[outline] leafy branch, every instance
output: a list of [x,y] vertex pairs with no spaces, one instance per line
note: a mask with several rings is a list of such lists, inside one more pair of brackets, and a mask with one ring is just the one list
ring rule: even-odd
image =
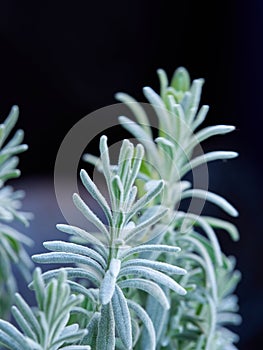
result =
[[66,281],[67,275],[64,270],[60,270],[57,279],[52,279],[46,286],[42,277],[41,271],[38,267],[34,273],[34,278],[31,286],[34,288],[38,305],[38,309],[32,309],[18,293],[14,296],[16,305],[12,307],[12,313],[22,332],[6,321],[0,320],[0,342],[9,349],[14,350],[19,350],[23,349],[28,350],[56,350],[60,349],[69,350],[88,350],[91,348],[87,346],[70,345],[83,338],[87,332],[84,330],[79,330],[78,324],[67,325],[70,317],[70,313],[74,311],[74,307],[83,301],[83,296],[79,295],[70,294],[70,288]]
[[[235,259],[224,254],[218,241],[218,230],[228,232],[234,241],[240,237],[235,226],[227,221],[182,210],[179,202],[193,198],[210,201],[233,217],[238,215],[237,210],[227,201],[217,194],[204,189],[196,188],[184,177],[192,170],[211,161],[234,158],[238,153],[231,151],[216,151],[196,154],[196,149],[200,149],[200,143],[213,136],[227,134],[235,129],[227,125],[211,126],[199,129],[208,111],[208,106],[199,107],[203,80],[198,79],[191,82],[188,72],[182,67],[175,71],[170,84],[164,71],[159,69],[160,95],[148,87],[144,88],[144,93],[155,112],[159,123],[158,137],[154,139],[151,125],[143,106],[125,93],[117,94],[117,98],[128,105],[134,115],[135,121],[123,116],[119,117],[120,123],[140,142],[136,147],[126,139],[122,143],[117,164],[111,164],[106,135],[100,138],[100,159],[86,154],[84,159],[96,165],[105,178],[108,196],[104,196],[85,170],[81,170],[80,175],[83,185],[104,212],[104,219],[98,217],[78,194],[73,194],[73,201],[76,207],[96,228],[96,232],[89,232],[82,228],[66,224],[56,225],[59,230],[69,234],[72,239],[68,242],[57,240],[43,243],[48,252],[32,256],[35,263],[52,264],[61,264],[64,269],[52,269],[42,274],[37,268],[30,287],[35,290],[38,305],[38,309],[31,309],[17,293],[15,300],[17,305],[11,309],[21,331],[5,321],[0,321],[0,342],[12,350],[20,349],[22,344],[24,349],[49,350],[63,349],[68,350],[88,349],[105,350],[123,349],[170,350],[215,350],[236,349],[237,335],[228,329],[228,325],[237,325],[241,320],[238,311],[237,297],[233,294],[241,274],[235,270]],[[7,200],[4,213],[9,216],[14,206],[13,201]]]
[[[236,209],[221,196],[202,189],[189,189],[192,184],[184,180],[184,176],[190,171],[203,164],[220,159],[230,159],[236,157],[238,153],[231,151],[215,151],[193,157],[195,148],[203,141],[213,136],[226,134],[234,130],[233,126],[223,125],[211,126],[195,131],[205,119],[209,106],[203,106],[199,108],[203,79],[196,79],[191,83],[188,72],[183,68],[178,68],[175,72],[170,85],[164,70],[158,70],[161,89],[160,96],[149,87],[143,89],[145,96],[154,109],[159,122],[159,136],[154,140],[147,114],[139,103],[126,94],[120,93],[116,95],[117,99],[126,104],[133,111],[136,122],[123,116],[119,117],[120,123],[146,147],[146,153],[141,170],[141,177],[151,180],[161,177],[165,182],[162,204],[170,209],[171,224],[164,234],[159,236],[158,242],[181,247],[182,253],[178,256],[170,256],[162,254],[161,259],[172,264],[180,264],[189,272],[180,282],[194,287],[185,298],[179,298],[170,290],[169,295],[172,305],[169,311],[163,309],[150,296],[147,302],[146,310],[152,319],[157,333],[157,348],[168,349],[218,349],[235,348],[232,343],[237,341],[238,337],[224,327],[224,324],[239,324],[240,316],[236,315],[237,308],[237,298],[231,295],[240,278],[240,274],[233,271],[235,265],[222,252],[214,229],[222,229],[228,232],[234,240],[238,240],[238,232],[233,224],[219,219],[197,215],[189,212],[175,210],[179,205],[181,200],[189,198],[197,198],[209,201],[218,206],[232,216],[238,216]],[[227,300],[231,300],[228,311],[222,314],[222,305]],[[226,282],[226,275],[230,286],[224,295],[220,294]],[[165,223],[164,219],[159,223]]]
[[0,316],[6,318],[8,317],[13,295],[16,289],[15,279],[12,272],[12,264],[15,263],[21,271],[28,282],[31,277],[29,272],[32,267],[32,263],[25,250],[23,245],[31,246],[33,241],[10,226],[10,224],[17,220],[28,226],[31,214],[20,211],[21,205],[21,200],[24,196],[24,192],[20,190],[15,192],[11,186],[6,186],[5,182],[10,179],[20,176],[20,172],[17,168],[19,159],[16,155],[27,150],[27,145],[21,144],[23,140],[24,134],[22,130],[17,130],[13,137],[6,143],[6,141],[14,127],[17,121],[19,112],[16,105],[11,110],[9,115],[3,124],[0,125],[0,293],[1,297],[0,302]]
[[[108,190],[110,203],[109,204],[86,172],[82,170],[80,175],[84,186],[101,207],[108,222],[104,224],[91,210],[78,194],[73,195],[74,204],[90,222],[96,226],[100,233],[100,241],[96,236],[82,229],[68,225],[57,225],[59,230],[81,238],[89,247],[74,243],[56,241],[44,243],[45,247],[53,252],[33,256],[34,262],[45,263],[77,264],[77,267],[66,267],[71,289],[75,292],[81,293],[91,298],[90,291],[76,279],[86,279],[94,285],[97,292],[95,298],[96,304],[96,322],[93,315],[87,325],[89,332],[88,338],[94,342],[89,344],[97,349],[115,349],[115,345],[120,343],[126,349],[132,349],[139,338],[132,334],[133,323],[139,328],[137,317],[143,322],[148,330],[148,337],[151,337],[153,326],[149,317],[145,313],[140,305],[140,301],[129,300],[128,294],[132,289],[141,290],[153,296],[164,308],[169,309],[170,304],[163,290],[163,286],[180,295],[186,294],[185,289],[173,278],[168,275],[183,275],[187,272],[182,268],[165,263],[143,258],[135,257],[149,251],[166,252],[170,254],[180,252],[179,248],[159,244],[151,246],[142,244],[137,246],[146,232],[150,227],[154,227],[166,215],[167,209],[159,205],[153,207],[149,205],[163,189],[163,180],[148,183],[144,195],[136,201],[137,188],[135,182],[139,172],[144,150],[140,144],[135,147],[128,140],[124,140],[120,151],[117,169],[114,173],[110,160],[106,137],[102,136],[100,141],[101,163]],[[43,279],[48,280],[58,274],[60,270],[52,270],[43,274]],[[134,218],[139,211],[144,211],[142,216],[135,222]],[[155,349],[155,340],[151,339],[151,349]],[[95,341],[92,333],[97,336]],[[132,317],[131,312],[137,315]],[[125,293],[125,289],[129,291]]]

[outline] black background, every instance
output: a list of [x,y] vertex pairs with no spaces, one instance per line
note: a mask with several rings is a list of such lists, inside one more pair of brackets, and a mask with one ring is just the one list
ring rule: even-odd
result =
[[[33,189],[42,196],[26,203],[31,211],[46,212],[51,200],[55,207],[55,198],[49,186],[50,198],[45,198],[45,184],[51,179],[57,150],[67,131],[80,119],[90,112],[115,102],[114,93],[124,91],[143,101],[142,86],[149,85],[158,90],[158,81],[155,73],[157,68],[164,68],[170,76],[176,67],[183,65],[190,71],[192,78],[205,77],[205,83],[202,102],[211,106],[206,124],[233,124],[238,128],[234,133],[207,143],[207,148],[230,149],[240,152],[240,158],[228,163],[211,164],[210,171],[211,189],[224,195],[234,203],[241,213],[240,217],[234,220],[241,232],[241,242],[233,244],[227,237],[222,239],[226,251],[238,257],[238,267],[243,273],[243,280],[238,289],[243,323],[238,329],[241,339],[239,345],[241,349],[259,349],[263,340],[262,225],[262,186],[261,175],[263,75],[263,4],[261,0],[241,1],[166,1],[142,0],[105,2],[78,1],[74,2],[64,1],[45,2],[9,0],[0,2],[0,112],[2,121],[13,104],[19,105],[21,114],[18,125],[25,130],[29,151],[20,157],[24,183],[30,198]],[[44,223],[41,227],[42,234],[35,237],[33,229],[40,230],[39,220],[32,227],[32,237],[39,241],[46,240]],[[38,188],[31,185],[31,179],[38,179]]]

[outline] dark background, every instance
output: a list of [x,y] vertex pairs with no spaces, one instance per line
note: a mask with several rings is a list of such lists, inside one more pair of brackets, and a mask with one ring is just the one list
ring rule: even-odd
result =
[[42,250],[41,241],[59,236],[54,227],[56,222],[63,220],[56,203],[52,185],[53,168],[58,148],[68,130],[80,119],[90,112],[115,102],[114,92],[124,91],[143,101],[142,86],[149,85],[158,90],[158,81],[155,73],[157,68],[164,68],[170,76],[176,67],[183,65],[190,71],[192,78],[205,77],[205,83],[202,102],[211,106],[206,124],[233,124],[238,128],[234,133],[207,143],[206,149],[228,149],[240,152],[240,159],[225,163],[219,162],[210,165],[210,189],[226,196],[240,210],[241,216],[234,221],[240,229],[241,239],[239,243],[233,243],[227,238],[222,239],[226,252],[238,256],[238,268],[242,271],[243,279],[238,289],[243,324],[237,329],[241,339],[239,345],[241,350],[259,349],[263,340],[262,223],[262,184],[260,171],[262,164],[261,152],[262,148],[263,50],[263,4],[261,0],[208,2],[192,1],[164,1],[144,0],[101,2],[80,1],[72,2],[45,2],[9,0],[0,2],[0,112],[2,121],[13,104],[19,105],[21,114],[18,125],[24,129],[30,150],[21,157],[22,180],[12,182],[27,190],[26,209],[34,211],[36,217],[29,232],[36,242],[35,251]]

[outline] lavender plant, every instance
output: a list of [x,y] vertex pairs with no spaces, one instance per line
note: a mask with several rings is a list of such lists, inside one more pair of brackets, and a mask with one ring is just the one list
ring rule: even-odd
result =
[[[100,143],[102,170],[108,189],[110,200],[109,205],[102,194],[86,172],[82,169],[80,176],[85,187],[101,207],[107,219],[106,225],[97,217],[77,194],[72,197],[76,206],[88,220],[96,226],[100,233],[99,238],[79,228],[68,225],[58,225],[58,230],[81,237],[85,244],[93,247],[83,246],[79,244],[56,241],[44,243],[45,247],[53,252],[33,256],[34,261],[40,263],[76,263],[80,266],[66,268],[72,289],[91,298],[89,289],[74,280],[78,278],[86,279],[94,284],[95,288],[92,292],[91,318],[87,320],[88,337],[91,341],[91,347],[97,349],[134,348],[138,342],[139,320],[144,324],[148,346],[152,349],[156,349],[156,338],[152,322],[144,307],[141,295],[135,291],[141,290],[153,296],[164,309],[169,309],[170,304],[165,293],[162,288],[172,289],[177,295],[185,295],[186,291],[175,279],[169,276],[183,275],[187,272],[180,267],[164,262],[160,262],[153,259],[140,257],[145,252],[153,251],[171,254],[179,253],[180,249],[176,246],[157,244],[153,245],[143,244],[135,246],[148,228],[155,225],[165,216],[167,209],[160,205],[151,206],[147,207],[162,190],[164,185],[162,180],[148,182],[145,194],[140,198],[136,200],[137,188],[134,184],[139,172],[144,151],[140,144],[135,149],[131,142],[124,140],[121,148],[116,172],[112,170],[105,136],[102,136]],[[42,276],[46,279],[56,276],[59,270],[50,270]],[[143,214],[136,223],[133,219],[137,213],[144,210]]]
[[144,177],[149,181],[160,176],[165,182],[163,204],[173,215],[169,229],[160,234],[155,241],[171,245],[178,245],[183,250],[179,256],[163,254],[158,258],[171,264],[180,264],[189,272],[183,279],[193,286],[193,290],[182,299],[169,290],[170,310],[163,310],[150,296],[146,303],[146,310],[153,321],[157,337],[157,349],[237,349],[233,344],[238,340],[238,336],[224,326],[229,324],[236,325],[240,323],[240,316],[235,313],[238,309],[236,296],[232,294],[240,278],[240,273],[234,270],[236,260],[232,257],[226,257],[222,252],[216,235],[215,230],[220,229],[227,231],[234,240],[238,240],[238,232],[233,224],[217,218],[197,215],[193,213],[176,210],[180,200],[194,197],[204,199],[213,203],[234,217],[238,215],[236,209],[228,202],[217,194],[201,189],[190,189],[192,183],[184,181],[184,176],[190,171],[204,163],[217,160],[237,157],[237,152],[221,151],[215,151],[193,157],[195,147],[205,140],[212,136],[225,134],[234,130],[234,126],[220,125],[207,127],[195,132],[204,120],[208,111],[208,106],[203,106],[199,108],[203,79],[194,80],[191,85],[188,72],[183,68],[179,68],[175,72],[170,85],[164,70],[158,70],[161,88],[160,96],[149,87],[144,88],[144,94],[155,110],[159,123],[159,136],[154,140],[147,115],[138,103],[128,95],[119,93],[116,97],[127,105],[133,111],[136,121],[132,121],[125,117],[119,117],[120,123],[144,145],[147,151],[144,163],[141,171]]
[[90,346],[67,345],[83,338],[87,331],[85,330],[79,330],[78,324],[73,324],[66,326],[70,317],[70,312],[74,312],[74,307],[82,301],[83,295],[75,295],[71,294],[69,285],[66,283],[67,275],[63,268],[59,273],[57,279],[51,279],[45,287],[41,271],[38,267],[34,273],[34,278],[32,284],[35,290],[38,308],[32,309],[18,293],[14,296],[16,305],[12,307],[12,313],[22,331],[22,332],[8,322],[0,320],[0,343],[10,349],[19,350],[23,349],[28,350],[47,350],[45,349],[56,350],[60,349],[69,350],[89,350]]
[[[160,96],[148,87],[143,91],[159,119],[158,136],[155,140],[146,112],[139,103],[126,94],[118,94],[117,98],[128,106],[134,113],[135,121],[122,116],[119,121],[140,142],[135,146],[126,139],[122,143],[117,164],[111,164],[106,135],[100,138],[100,160],[86,154],[85,159],[94,162],[105,178],[108,195],[106,199],[85,170],[81,170],[80,176],[84,186],[103,211],[105,219],[99,218],[77,193],[72,196],[76,208],[98,229],[96,233],[89,232],[82,228],[64,224],[56,225],[59,230],[69,234],[72,239],[68,242],[57,240],[43,243],[50,252],[32,256],[36,263],[61,264],[64,269],[52,269],[42,274],[37,268],[31,286],[36,292],[38,307],[34,312],[17,296],[17,307],[13,308],[13,312],[21,328],[22,333],[7,322],[0,321],[0,343],[12,350],[18,349],[22,342],[31,349],[47,350],[64,349],[90,349],[103,350],[124,349],[233,350],[238,337],[226,325],[239,324],[237,297],[232,294],[241,275],[235,270],[235,260],[223,253],[217,238],[216,229],[228,231],[234,240],[238,240],[238,233],[234,225],[226,221],[180,209],[180,200],[194,197],[209,200],[233,216],[237,216],[237,212],[232,205],[218,195],[202,189],[191,188],[191,182],[185,180],[186,174],[192,169],[210,161],[235,158],[236,152],[218,151],[194,156],[194,150],[198,144],[211,136],[225,134],[235,129],[231,126],[219,125],[196,130],[205,119],[209,107],[205,106],[198,109],[203,81],[199,78],[191,84],[188,72],[182,67],[175,72],[170,85],[163,70],[158,71],[161,84]],[[61,290],[65,290],[68,298],[61,298]]]
[[5,121],[0,126],[0,297],[0,317],[4,318],[8,318],[13,296],[16,290],[16,284],[11,265],[16,264],[28,282],[31,278],[30,270],[32,267],[32,263],[23,245],[30,245],[33,243],[31,239],[19,232],[11,226],[15,221],[19,221],[27,227],[31,214],[20,211],[21,205],[21,200],[24,196],[24,192],[20,190],[14,191],[12,187],[5,184],[9,179],[15,178],[20,176],[20,172],[17,168],[19,159],[16,155],[27,150],[27,145],[21,144],[23,140],[24,134],[22,130],[17,130],[13,137],[6,143],[5,143],[17,121],[19,112],[18,107],[14,106],[11,110],[9,115]]

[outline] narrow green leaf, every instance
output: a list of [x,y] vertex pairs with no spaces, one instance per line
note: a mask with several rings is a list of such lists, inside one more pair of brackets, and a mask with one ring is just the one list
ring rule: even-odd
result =
[[192,124],[192,130],[195,130],[198,126],[202,124],[205,119],[207,114],[209,110],[209,106],[207,105],[203,105],[200,109],[197,115],[196,116],[196,117]]
[[132,166],[131,172],[125,184],[125,196],[126,196],[128,191],[130,192],[131,189],[138,175],[141,165],[142,160],[144,155],[144,149],[142,145],[140,144],[138,144],[135,149],[134,160]]
[[13,128],[17,122],[19,114],[19,110],[18,106],[14,105],[11,109],[10,113],[9,114],[4,123],[4,133],[1,139],[0,148],[4,142]]
[[136,235],[137,235],[143,231],[143,230],[148,228],[152,225],[153,225],[159,221],[164,217],[168,210],[167,208],[161,207],[159,207],[157,212],[150,217],[146,220],[142,222],[126,233],[126,237],[124,238],[126,242],[126,243],[130,243],[131,241],[135,239]]
[[139,245],[139,246],[128,249],[121,252],[121,257],[123,258],[125,257],[126,258],[130,256],[139,253],[148,252],[163,252],[172,254],[173,253],[177,253],[181,251],[181,248],[174,246],[159,244],[147,244],[143,245]]
[[157,72],[159,78],[160,84],[160,94],[162,98],[163,99],[164,99],[165,93],[168,86],[168,79],[166,73],[163,69],[158,69]]
[[183,166],[180,172],[180,176],[182,177],[191,170],[198,166],[207,163],[211,161],[219,160],[223,160],[235,158],[238,156],[238,153],[230,151],[213,151],[215,152],[210,152],[206,154],[199,156],[188,162]]
[[164,103],[160,97],[154,90],[149,87],[143,87],[143,92],[145,96],[151,104],[154,109],[159,121],[159,131],[162,135],[162,133],[166,134],[170,132],[171,126],[169,115],[169,114],[164,104]]
[[164,181],[162,180],[153,180],[155,181],[151,181],[150,187],[146,189],[147,191],[148,192],[144,195],[135,203],[130,212],[128,216],[127,214],[127,221],[129,221],[136,213],[142,209],[144,209],[163,189],[164,185]]
[[38,322],[34,314],[31,309],[25,301],[20,295],[21,294],[16,293],[15,296],[15,302],[20,312],[26,321],[30,326],[35,334],[39,335],[41,334],[41,330]]
[[69,284],[71,291],[75,293],[84,295],[86,297],[92,301],[92,303],[96,304],[97,301],[96,300],[94,297],[94,295],[91,290],[91,288],[86,288],[82,285],[76,282],[72,281],[67,281],[68,285]]
[[[157,344],[160,340],[161,336],[165,331],[166,326],[169,319],[169,314],[168,310],[163,308],[157,301],[156,303],[156,299],[151,296],[148,296],[146,304],[146,311],[151,319],[152,320],[156,335],[156,338]],[[143,332],[142,337],[142,344],[144,345],[147,341],[147,337],[145,336],[145,332]]]
[[45,313],[45,317],[48,324],[52,324],[53,319],[54,320],[56,304],[58,298],[57,289],[58,282],[56,279],[52,279],[47,286],[45,291],[45,295],[43,309]]
[[133,98],[127,94],[123,93],[117,93],[115,96],[117,100],[118,100],[124,103],[130,108],[137,120],[140,125],[149,137],[152,138],[152,134],[149,121],[147,115],[145,111],[142,107],[142,105]]
[[33,331],[31,327],[16,306],[12,306],[12,308],[11,310],[14,317],[14,318],[21,329],[26,336],[33,339],[33,340],[37,341],[37,337],[35,333]]
[[22,144],[22,145],[15,146],[13,147],[9,147],[5,146],[5,148],[1,150],[0,155],[1,157],[6,156],[8,156],[20,153],[25,151],[28,150],[28,146],[26,144]]
[[[67,272],[67,273],[68,278],[70,279],[81,278],[89,280],[97,286],[99,286],[101,281],[101,277],[97,274],[96,275],[96,271],[80,268],[67,268],[67,267],[63,269]],[[61,270],[59,269],[53,269],[55,270],[50,270],[44,273],[43,272],[43,277],[44,281],[47,281],[53,278],[57,277]],[[32,284],[33,283],[29,284],[29,287],[32,288]]]
[[124,140],[123,140],[119,155],[118,162],[118,176],[119,176],[124,187],[129,174],[131,170],[131,164],[134,151],[134,147],[132,143],[126,139]]
[[234,126],[224,125],[215,125],[217,126],[213,126],[207,127],[197,132],[194,136],[190,142],[187,146],[186,151],[187,152],[191,150],[197,145],[203,141],[213,136],[218,135],[223,135],[233,131],[235,128]]
[[128,118],[120,115],[119,120],[120,124],[134,136],[137,138],[139,142],[143,144],[144,147],[147,151],[151,161],[153,161],[153,164],[157,164],[155,163],[158,162],[158,153],[157,148],[151,137],[147,134],[141,126]]
[[237,228],[231,223],[224,220],[219,219],[211,217],[206,216],[202,216],[203,219],[210,225],[215,228],[223,229],[228,232],[233,240],[236,241],[239,239],[239,234]]
[[[3,320],[0,320],[0,335],[2,332],[2,335],[6,334],[8,336],[7,339],[8,340],[10,336],[11,340],[12,338],[14,342],[11,349],[15,348],[16,349],[20,349],[16,347],[18,345],[17,344],[22,348],[26,350],[30,350],[30,348],[26,342],[24,337],[21,332],[20,332],[12,325],[10,323]],[[3,339],[5,339],[4,336]],[[0,340],[1,342],[1,338]]]
[[131,288],[140,289],[146,292],[154,297],[162,306],[164,308],[168,310],[170,308],[170,304],[165,294],[162,289],[162,288],[159,287],[159,285],[149,280],[145,280],[140,278],[131,278],[129,279],[120,281],[118,284],[120,288]]
[[180,295],[184,295],[186,294],[186,290],[182,287],[174,280],[171,277],[167,276],[163,273],[155,270],[151,268],[145,267],[140,266],[140,267],[136,266],[138,267],[129,266],[131,267],[126,267],[122,268],[119,275],[120,277],[130,275],[138,276],[142,276],[147,279],[153,280],[159,284],[163,285],[168,288],[173,290]]
[[111,179],[112,188],[115,200],[115,207],[116,209],[122,207],[123,202],[124,190],[122,183],[119,176],[118,175],[114,175],[116,176],[113,176],[112,181]]
[[14,147],[22,143],[22,142],[24,138],[24,131],[22,130],[17,130],[14,135],[11,139],[5,146],[6,147]]
[[150,318],[144,309],[139,305],[133,301],[129,300],[127,300],[128,306],[131,309],[136,313],[139,318],[143,323],[147,330],[148,334],[148,339],[146,347],[145,346],[144,350],[156,350],[156,339],[154,327]]
[[[190,221],[193,225],[197,225],[200,226],[209,239],[214,250],[216,260],[219,266],[222,266],[223,261],[222,260],[222,254],[220,246],[216,235],[213,229],[201,216],[189,213],[188,212],[185,216],[186,223]],[[186,231],[183,229],[184,223],[182,226],[182,232]]]
[[216,309],[216,305],[213,299],[208,295],[207,295],[209,311],[210,312],[209,319],[209,329],[208,331],[206,345],[205,350],[210,350],[213,343],[213,337],[215,336],[216,324],[216,318],[217,314]]
[[100,318],[100,313],[95,311],[91,318],[87,327],[87,331],[88,331],[87,335],[82,339],[81,344],[89,344],[91,347],[91,349],[96,349],[96,342],[98,331],[98,326]]
[[106,304],[108,305],[102,305],[101,310],[101,315],[100,320],[98,325],[97,344],[97,349],[100,350],[115,350],[115,327],[114,316],[111,303]]
[[22,172],[18,169],[13,169],[15,170],[10,170],[3,172],[1,172],[1,176],[0,176],[2,181],[7,181],[7,180],[15,178],[20,177],[21,173]]
[[[0,327],[0,345],[4,345],[5,346],[9,349],[14,350],[21,350],[21,344],[14,339],[15,338],[7,334],[2,331],[1,330],[1,325]],[[26,346],[25,350],[29,350],[32,348],[27,347],[27,344],[24,345]]]
[[193,190],[188,190],[183,192],[180,199],[191,198],[193,197],[203,199],[209,201],[218,206],[230,215],[234,217],[238,216],[238,212],[237,211],[230,203],[220,196],[212,192],[200,189],[191,189]]
[[189,109],[191,104],[192,94],[190,91],[186,91],[183,95],[182,100],[181,98],[180,104],[182,107],[184,111],[185,115],[185,120],[184,120],[185,122],[187,118],[186,117],[187,110]]
[[100,291],[99,292],[101,303],[104,305],[108,304],[111,300],[115,290],[116,280],[120,270],[120,264],[121,264],[120,260],[116,259],[112,259],[109,268],[106,272],[100,287]]
[[[69,348],[69,346],[65,347],[61,347],[60,343],[61,344],[65,343],[72,343],[81,340],[81,338],[83,338],[87,332],[84,330],[79,330],[73,333],[59,336],[59,339],[52,343],[52,347],[57,347],[55,346],[59,345],[59,349],[64,349]],[[73,348],[77,346],[75,345],[73,346],[70,347]]]
[[122,342],[127,350],[131,350],[132,348],[132,332],[130,312],[129,311],[126,299],[118,285],[115,286],[115,291],[112,298],[112,304],[115,321],[116,327],[117,332]]
[[97,252],[93,249],[79,244],[72,243],[60,241],[49,241],[43,243],[44,247],[49,250],[57,252],[72,253],[86,256],[96,261],[101,264],[104,269],[106,266],[106,262],[104,258]]
[[206,271],[205,269],[208,278],[207,279],[206,284],[208,288],[210,287],[212,291],[213,299],[217,300],[218,296],[217,289],[217,285],[215,273],[214,268],[209,255],[206,249],[197,239],[193,237],[188,235],[185,235],[181,237],[178,237],[178,240],[182,240],[187,241],[193,244],[194,244],[194,249],[198,251],[199,251],[205,262],[204,267],[205,265]]
[[[202,88],[202,87],[204,83],[204,79],[195,79],[192,83],[191,90],[190,88],[191,95],[191,99],[190,103],[189,110],[194,110],[194,113],[190,113],[190,115],[188,110],[188,122],[190,126],[194,118],[196,112],[199,106],[201,96]],[[190,116],[191,114],[191,118]]]
[[177,266],[172,265],[168,263],[143,259],[130,259],[132,260],[125,261],[122,266],[125,267],[131,266],[135,266],[139,267],[142,266],[147,267],[163,272],[170,274],[184,275],[188,272],[186,270]]
[[94,260],[86,256],[83,256],[78,254],[70,253],[56,252],[52,252],[50,253],[46,253],[34,255],[32,256],[32,260],[38,263],[49,264],[57,263],[68,264],[68,263],[81,264],[85,265],[90,266],[99,274],[103,275],[104,271],[104,269]]
[[77,227],[65,224],[57,224],[56,226],[58,230],[59,230],[66,233],[78,236],[82,238],[89,243],[101,246],[103,247],[103,243],[90,233],[84,230]]
[[45,290],[45,285],[44,280],[43,280],[41,271],[39,267],[37,267],[34,272],[33,281],[34,288],[38,305],[39,309],[42,310],[43,310],[44,306]]
[[106,200],[99,190],[95,184],[91,179],[85,170],[82,169],[80,173],[80,176],[83,184],[88,191],[91,195],[97,202],[101,207],[105,214],[108,220],[108,223],[111,224],[112,222],[112,216],[110,208]]
[[80,197],[77,193],[74,193],[73,196],[73,201],[75,205],[89,221],[95,225],[104,235],[107,240],[109,240],[109,233],[105,226],[102,222],[90,209],[86,204]]
[[[15,156],[12,156],[12,157],[8,159],[2,164],[1,165],[0,174],[5,173],[7,171],[12,170],[17,167],[17,166],[19,162],[19,158]],[[0,176],[1,178],[1,174]]]

